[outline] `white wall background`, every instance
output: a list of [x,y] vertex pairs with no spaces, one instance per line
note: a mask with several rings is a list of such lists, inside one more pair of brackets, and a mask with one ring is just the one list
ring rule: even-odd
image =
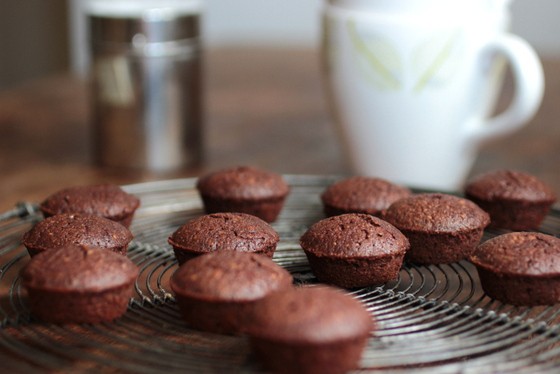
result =
[[269,46],[275,44],[314,47],[319,35],[320,10],[321,0],[206,0],[206,10],[204,22],[205,39],[209,45],[253,44]]
[[[322,0],[204,0],[205,10],[203,25],[204,39],[207,47],[240,45],[316,47],[319,35],[319,11]],[[511,8],[513,16],[512,31],[528,40],[542,57],[560,57],[560,0],[512,0]],[[87,57],[84,52],[85,24],[80,17],[80,5],[83,0],[71,0],[71,26],[74,31],[72,35],[72,57],[74,70],[83,70]]]
[[[207,41],[210,45],[239,44],[291,44],[307,46],[313,46],[318,36],[320,0],[206,0],[206,14],[204,28]],[[513,23],[512,31],[528,40],[543,56],[560,56],[560,0],[512,0],[511,6]]]
[[[322,0],[206,0],[206,15],[204,29],[207,40],[210,45],[238,44],[291,44],[307,46],[313,46],[318,36],[319,19],[318,14]],[[512,14],[512,31],[528,40],[542,55],[560,57],[560,0],[512,0],[511,6]]]

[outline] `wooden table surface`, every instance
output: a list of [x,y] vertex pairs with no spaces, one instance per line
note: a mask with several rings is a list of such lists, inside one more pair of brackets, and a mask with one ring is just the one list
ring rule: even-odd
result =
[[[166,174],[127,172],[103,169],[92,164],[87,82],[67,74],[46,77],[0,93],[0,211],[8,210],[19,201],[39,201],[52,192],[70,185],[104,182],[124,184],[178,177],[196,176],[207,171],[231,165],[250,164],[284,173],[307,174],[346,174],[350,171],[345,161],[328,114],[320,75],[318,53],[314,50],[272,49],[220,49],[205,52],[205,160],[201,166]],[[482,150],[471,174],[498,168],[527,170],[552,185],[560,197],[560,61],[544,60],[546,90],[543,104],[535,118],[521,131],[485,146]]]

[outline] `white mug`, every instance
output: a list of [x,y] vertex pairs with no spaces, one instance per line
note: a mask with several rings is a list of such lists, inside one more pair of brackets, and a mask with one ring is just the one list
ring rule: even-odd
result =
[[[413,187],[453,191],[461,188],[476,158],[479,147],[485,141],[511,133],[526,124],[536,112],[542,100],[544,85],[542,66],[535,52],[524,40],[507,32],[510,17],[507,0],[325,0],[323,11],[323,52],[325,72],[333,115],[352,165],[357,174],[376,176]],[[511,104],[502,113],[492,116],[500,92],[505,63],[509,63],[515,83],[515,93]]]

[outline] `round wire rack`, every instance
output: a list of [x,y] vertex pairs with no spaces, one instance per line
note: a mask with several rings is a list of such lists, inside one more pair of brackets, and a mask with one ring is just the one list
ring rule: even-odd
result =
[[[194,178],[126,185],[125,190],[140,197],[142,202],[131,227],[135,238],[127,254],[141,269],[127,313],[115,322],[90,325],[53,325],[34,320],[30,315],[18,273],[30,258],[20,241],[23,234],[42,217],[34,204],[24,203],[0,216],[0,368],[2,372],[96,372],[100,371],[146,373],[175,372],[259,372],[246,338],[207,333],[191,329],[181,318],[168,284],[177,264],[166,238],[187,220],[203,214]],[[378,330],[373,332],[362,358],[360,370],[376,372],[427,372],[431,373],[526,372],[558,372],[560,368],[560,306],[516,307],[490,299],[482,292],[475,268],[467,261],[447,265],[421,266],[405,264],[398,279],[383,285],[348,291],[355,297],[363,301],[378,323]],[[319,196],[326,186],[336,180],[335,176],[286,175],[291,191],[280,217],[273,225],[281,237],[274,260],[292,273],[297,284],[316,283],[299,244],[299,238],[310,225],[323,217]],[[542,232],[558,236],[560,232],[560,211],[553,209],[540,228]],[[505,232],[495,230],[485,232],[484,240]]]

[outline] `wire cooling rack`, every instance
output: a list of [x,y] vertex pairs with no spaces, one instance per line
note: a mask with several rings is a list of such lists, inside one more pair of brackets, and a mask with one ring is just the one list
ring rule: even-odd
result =
[[[203,214],[202,204],[194,187],[195,179],[181,179],[124,186],[126,190],[139,196],[142,202],[131,228],[135,238],[127,254],[142,269],[135,285],[135,294],[125,315],[115,322],[92,325],[56,325],[41,323],[30,316],[18,273],[30,258],[20,242],[21,236],[42,217],[34,204],[24,203],[0,216],[0,368],[2,372],[97,372],[101,371],[145,373],[178,372],[260,372],[245,338],[200,332],[189,328],[181,319],[169,287],[169,279],[177,267],[172,250],[167,244],[167,237],[178,227],[190,219]],[[426,266],[405,265],[397,280],[384,285],[351,291],[352,295],[364,302],[377,320],[379,329],[371,335],[360,365],[363,371],[399,373],[410,371],[432,373],[526,372],[558,372],[560,368],[560,306],[514,307],[489,299],[481,290],[476,271],[467,261],[448,265]],[[281,238],[274,260],[292,273],[297,283],[315,283],[298,239],[311,224],[323,218],[319,195],[336,177],[287,175],[292,190],[279,219],[273,225]],[[541,231],[553,235],[560,234],[560,211],[553,210],[542,225]],[[484,240],[506,231],[486,231]]]

